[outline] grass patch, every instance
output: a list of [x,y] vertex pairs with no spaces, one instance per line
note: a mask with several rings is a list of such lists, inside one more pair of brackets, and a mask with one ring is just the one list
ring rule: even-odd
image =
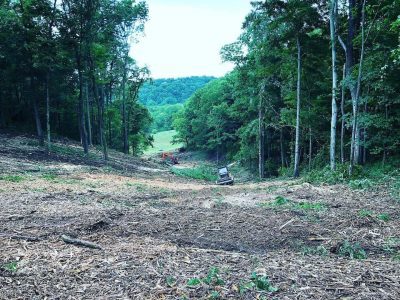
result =
[[58,177],[58,175],[53,173],[45,173],[47,174],[42,174],[42,176],[41,177],[46,180],[49,181],[53,181],[57,179]]
[[216,169],[209,166],[202,165],[197,167],[191,168],[181,168],[173,167],[170,169],[172,173],[178,176],[183,177],[196,179],[210,181],[216,181],[217,179],[217,173]]
[[24,177],[20,175],[2,175],[4,176],[0,176],[0,180],[16,183],[18,183],[26,179],[24,178],[26,177]]

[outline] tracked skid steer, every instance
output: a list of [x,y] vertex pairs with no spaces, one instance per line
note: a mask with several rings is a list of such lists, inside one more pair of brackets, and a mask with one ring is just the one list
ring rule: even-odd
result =
[[233,185],[234,181],[234,180],[233,176],[230,176],[227,165],[223,167],[218,168],[218,175],[219,177],[217,181],[216,182],[217,185]]

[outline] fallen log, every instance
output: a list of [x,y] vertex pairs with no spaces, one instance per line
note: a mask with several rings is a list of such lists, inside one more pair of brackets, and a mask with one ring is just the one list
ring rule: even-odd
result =
[[102,250],[102,247],[94,243],[87,241],[74,238],[71,237],[66,235],[62,235],[61,238],[65,243],[74,245],[87,247],[89,248]]

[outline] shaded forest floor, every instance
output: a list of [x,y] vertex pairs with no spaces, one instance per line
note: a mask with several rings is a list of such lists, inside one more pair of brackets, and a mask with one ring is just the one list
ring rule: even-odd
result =
[[[29,138],[0,135],[0,299],[253,299],[400,299],[400,206],[385,187],[375,187],[368,190],[354,190],[345,185],[315,186],[299,181],[272,181],[260,183],[244,183],[220,188],[210,183],[176,177],[160,164],[124,156],[111,151],[111,162],[106,166],[96,151],[86,160],[76,145],[58,143],[50,157]],[[60,236],[64,234],[101,245],[102,251],[64,243]]]

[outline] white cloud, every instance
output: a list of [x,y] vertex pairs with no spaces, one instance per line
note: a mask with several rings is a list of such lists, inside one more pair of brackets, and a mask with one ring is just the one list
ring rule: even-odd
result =
[[222,46],[236,40],[240,33],[243,20],[250,9],[250,0],[205,0],[201,1],[157,0],[149,0],[150,20],[146,23],[145,36],[141,38],[139,43],[132,46],[131,55],[137,60],[140,65],[148,65],[154,78],[182,77],[186,76],[203,75],[221,76],[232,69],[232,65],[227,63],[222,64],[219,53]]

